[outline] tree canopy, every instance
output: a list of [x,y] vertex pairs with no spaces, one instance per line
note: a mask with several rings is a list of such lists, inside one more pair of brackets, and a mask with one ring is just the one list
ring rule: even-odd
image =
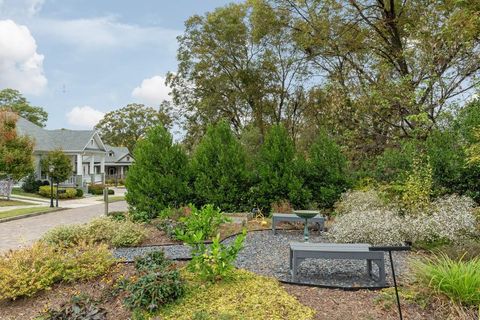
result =
[[48,117],[48,113],[44,109],[40,107],[32,106],[27,100],[19,91],[12,89],[6,89],[0,90],[0,109],[5,110],[11,111],[16,113],[20,116],[41,127],[45,127]]
[[104,117],[94,128],[98,131],[104,142],[111,145],[128,147],[131,153],[134,151],[136,143],[145,136],[147,130],[160,124],[169,127],[172,121],[167,109],[164,106],[157,109],[140,104],[128,104],[127,106],[107,113]]
[[[73,167],[71,158],[64,154],[63,150],[56,150],[48,153],[41,161],[41,166],[42,172],[47,173],[54,183],[59,183],[64,181],[71,177],[73,173]],[[50,166],[54,170],[50,172]]]

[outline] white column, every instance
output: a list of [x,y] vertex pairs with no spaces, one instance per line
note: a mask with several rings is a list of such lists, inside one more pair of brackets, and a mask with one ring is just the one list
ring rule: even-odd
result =
[[123,166],[120,166],[120,177],[123,178]]
[[94,157],[92,154],[90,157],[90,163],[89,168],[90,166],[89,170],[90,174],[93,174],[91,175],[95,174],[94,167]]
[[100,173],[103,174],[105,173],[105,157],[104,154],[101,158],[100,169]]
[[82,154],[77,154],[76,156],[77,166],[76,164],[76,169],[77,175],[83,175],[83,158]]

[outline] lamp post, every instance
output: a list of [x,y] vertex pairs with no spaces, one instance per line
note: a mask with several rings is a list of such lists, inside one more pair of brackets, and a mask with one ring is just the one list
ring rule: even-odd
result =
[[54,207],[53,196],[53,173],[55,169],[56,168],[52,165],[50,165],[49,168],[50,182],[51,188],[50,207],[52,208]]

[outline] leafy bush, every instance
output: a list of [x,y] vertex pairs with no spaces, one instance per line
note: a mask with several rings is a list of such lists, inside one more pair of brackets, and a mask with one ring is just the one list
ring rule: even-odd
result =
[[312,200],[321,208],[331,208],[335,202],[346,189],[348,185],[346,169],[347,167],[347,162],[346,158],[342,153],[339,146],[322,130],[310,148],[308,156],[305,183],[312,196]]
[[248,206],[248,201],[247,192],[249,188],[249,181],[248,172],[246,166],[246,156],[245,151],[240,143],[231,131],[230,126],[223,121],[215,125],[210,125],[207,130],[196,149],[191,161],[191,172],[194,180],[193,184],[197,205],[202,205],[210,203],[226,211],[245,210]]
[[401,201],[402,206],[410,213],[416,214],[417,213],[424,212],[430,204],[430,196],[432,192],[432,186],[433,182],[432,177],[432,169],[428,157],[426,159],[414,158],[411,172],[409,173],[403,186]]
[[161,210],[168,207],[175,207],[186,202],[189,193],[188,182],[188,159],[186,154],[180,145],[173,144],[172,137],[164,127],[160,125],[149,130],[145,138],[139,141],[135,148],[134,155],[135,161],[128,173],[126,183],[127,190],[126,199],[132,209],[131,216],[136,221],[141,221],[150,220],[156,217]]
[[[76,189],[72,188],[59,188],[59,191],[66,191],[64,192],[59,192],[58,194],[58,198],[61,199],[72,199],[76,197],[77,193]],[[49,198],[51,197],[51,187],[49,186],[40,186],[38,194],[44,197]],[[53,194],[55,198],[57,193],[57,188],[55,185],[53,188]]]
[[231,245],[227,246],[221,243],[219,234],[214,238],[210,247],[208,247],[203,243],[198,244],[193,247],[192,254],[192,259],[189,265],[190,271],[197,273],[202,280],[213,282],[230,277],[234,268],[234,262],[238,254],[243,247],[243,245],[247,232],[245,228],[241,235],[237,236]]
[[138,244],[146,238],[146,231],[141,225],[128,221],[116,221],[106,217],[96,219],[87,224],[83,225],[60,226],[52,229],[43,236],[42,240],[50,244],[65,246],[74,246],[81,242],[96,243],[104,243],[114,247],[118,247],[133,246]]
[[363,191],[358,190],[348,191],[342,194],[339,201],[337,201],[334,207],[336,215],[341,215],[350,213],[354,211],[362,212],[366,211],[379,209],[383,209],[387,208],[384,197],[379,191],[372,189],[368,189]]
[[114,261],[113,257],[107,247],[103,245],[97,246],[91,246],[84,243],[80,243],[74,248],[54,247],[41,242],[37,242],[32,247],[8,252],[0,257],[0,299],[14,299],[24,296],[31,296],[41,290],[49,288],[55,283],[61,281],[67,281],[84,280],[92,278],[105,273]]
[[84,191],[81,189],[77,188],[76,191],[76,197],[78,198],[82,198],[84,195]]
[[175,270],[171,262],[164,258],[163,251],[150,253],[145,257],[136,260],[135,265],[136,269],[140,272],[141,276],[137,279],[133,281],[126,281],[120,285],[128,294],[125,300],[125,304],[131,309],[146,309],[150,311],[154,311],[164,304],[175,300],[184,294],[185,290],[185,286],[183,281],[180,277],[178,270]]
[[36,180],[36,176],[33,172],[32,174],[28,175],[24,181],[22,185],[22,190],[25,192],[32,193],[36,193],[38,192],[40,187],[49,184],[48,181],[46,181]]
[[[104,190],[106,187],[106,185],[100,184],[90,184],[88,187],[88,193],[89,193],[93,195],[103,195]],[[114,190],[112,189],[108,189],[108,194],[110,195],[114,195]]]
[[435,292],[443,294],[456,302],[471,306],[476,306],[480,305],[480,259],[478,257],[468,261],[455,261],[444,255],[441,255],[428,259],[417,261],[413,264],[416,277],[421,282],[434,290]]
[[258,178],[258,182],[251,190],[256,206],[260,208],[263,212],[269,212],[272,203],[282,200],[288,200],[293,206],[302,208],[308,204],[311,196],[308,190],[304,185],[304,180],[302,174],[305,170],[304,161],[296,154],[293,142],[285,128],[281,125],[275,125],[270,128],[265,137],[265,141],[261,147],[257,163]]
[[65,303],[61,306],[59,310],[48,310],[45,315],[41,316],[38,320],[102,320],[107,319],[107,311],[103,308],[99,307],[96,303],[86,296],[81,295],[79,296],[73,296],[69,302]]
[[175,238],[188,244],[195,244],[208,239],[217,233],[218,229],[222,223],[229,221],[229,218],[223,215],[221,211],[210,204],[208,204],[199,209],[192,205],[189,206],[191,210],[189,215],[179,219],[182,224],[175,229]]
[[109,217],[113,220],[118,221],[123,221],[127,220],[127,214],[129,213],[122,211],[111,211],[106,215]]

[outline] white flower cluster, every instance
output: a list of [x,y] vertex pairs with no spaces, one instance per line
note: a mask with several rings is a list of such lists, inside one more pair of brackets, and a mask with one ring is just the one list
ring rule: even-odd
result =
[[[454,241],[474,235],[477,231],[475,217],[472,212],[475,204],[470,198],[464,196],[450,195],[436,200],[426,212],[412,216],[401,216],[395,207],[388,208],[379,202],[380,198],[375,191],[353,191],[344,195],[337,207],[342,214],[337,217],[329,233],[332,240],[336,242],[381,244],[386,245],[402,244],[406,241],[433,241],[443,239]],[[366,197],[362,203],[362,195]]]

